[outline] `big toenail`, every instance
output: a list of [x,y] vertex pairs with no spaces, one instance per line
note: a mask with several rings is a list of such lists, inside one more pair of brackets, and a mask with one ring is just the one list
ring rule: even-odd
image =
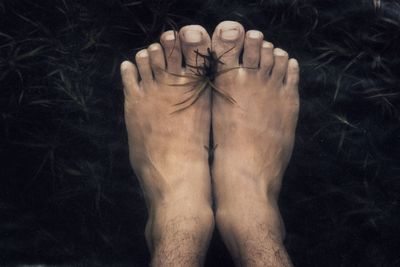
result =
[[239,36],[239,30],[236,28],[229,28],[227,29],[221,29],[221,38],[226,41],[231,41],[236,40]]
[[202,39],[202,33],[200,31],[192,30],[187,30],[184,34],[185,40],[188,42],[193,43],[197,43],[201,41]]
[[260,33],[257,31],[249,31],[248,33],[248,37],[252,39],[257,39],[261,37]]

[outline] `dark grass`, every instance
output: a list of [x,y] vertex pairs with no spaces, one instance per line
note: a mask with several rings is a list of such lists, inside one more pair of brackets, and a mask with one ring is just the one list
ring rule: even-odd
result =
[[[299,59],[302,68],[301,93],[301,109],[295,149],[284,180],[280,203],[287,231],[286,244],[295,266],[400,266],[400,217],[399,213],[400,179],[400,89],[400,2],[383,0],[381,10],[376,12],[371,1],[326,0],[204,1],[136,1],[132,0],[68,1],[0,0],[0,163],[0,266],[43,263],[60,266],[146,266],[149,258],[143,234],[147,213],[139,185],[129,165],[122,106],[123,92],[118,71],[120,62],[125,59],[132,59],[137,50],[157,40],[162,31],[192,23],[204,25],[210,33],[217,23],[225,19],[239,20],[247,28],[261,29],[268,40],[289,51],[290,55]],[[216,231],[209,250],[206,266],[231,266],[231,260]]]

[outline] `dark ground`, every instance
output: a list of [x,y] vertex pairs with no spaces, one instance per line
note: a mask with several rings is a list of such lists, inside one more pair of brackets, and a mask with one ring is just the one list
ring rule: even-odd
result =
[[[129,165],[122,106],[123,94],[118,70],[121,60],[132,59],[135,51],[157,40],[162,31],[192,23],[204,25],[211,33],[217,23],[225,19],[239,20],[246,28],[262,29],[267,39],[288,51],[292,57],[298,58],[302,67],[301,110],[294,154],[285,177],[280,202],[287,231],[286,244],[295,266],[400,266],[400,158],[400,1],[383,1],[381,10],[375,11],[371,1],[329,0],[276,0],[230,1],[226,0],[162,1],[117,0],[77,1],[2,0],[0,4],[0,163],[0,266],[39,263],[60,266],[146,266],[149,258],[143,234],[146,216],[145,204],[137,181]],[[230,258],[216,231],[208,255],[206,266],[232,266]]]

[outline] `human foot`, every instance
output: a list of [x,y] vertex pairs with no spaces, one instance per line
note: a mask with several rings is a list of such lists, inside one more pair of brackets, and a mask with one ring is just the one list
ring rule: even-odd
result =
[[[196,50],[205,53],[210,45],[210,37],[201,26],[192,25],[182,28],[178,35],[172,31],[165,32],[161,37],[161,44],[153,44],[147,49],[139,51],[136,56],[137,67],[128,61],[123,62],[121,67],[125,96],[125,118],[128,134],[130,160],[143,190],[149,212],[149,218],[146,228],[146,239],[153,256],[153,265],[161,266],[197,266],[201,264],[213,230],[213,215],[211,207],[211,185],[208,161],[208,154],[205,148],[209,143],[210,115],[210,92],[205,92],[193,103],[186,102],[187,92],[191,89],[190,85],[193,78],[189,69],[182,68],[182,53],[187,65],[196,65]],[[139,81],[137,69],[139,70],[141,81]]]
[[[215,148],[212,175],[217,209],[216,218],[218,227],[234,257],[239,257],[238,261],[245,266],[268,266],[264,264],[274,263],[276,267],[290,265],[287,256],[283,257],[286,264],[277,264],[271,251],[285,251],[282,244],[284,229],[277,205],[277,199],[280,189],[282,177],[291,155],[293,146],[299,106],[299,100],[297,86],[299,78],[299,68],[296,59],[288,60],[288,54],[280,48],[273,49],[272,44],[263,40],[262,32],[252,30],[246,33],[239,23],[228,21],[218,24],[212,38],[212,46],[217,55],[222,55],[220,70],[229,70],[218,76],[215,82],[217,89],[236,101],[232,104],[218,94],[214,95],[212,110],[212,123]],[[243,66],[239,68],[239,56],[244,43]]]

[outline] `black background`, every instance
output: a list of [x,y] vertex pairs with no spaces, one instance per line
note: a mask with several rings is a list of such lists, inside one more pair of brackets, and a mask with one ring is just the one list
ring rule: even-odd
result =
[[[265,38],[298,59],[301,66],[301,108],[294,152],[284,179],[280,203],[287,231],[286,246],[295,266],[400,266],[400,215],[399,203],[400,181],[400,104],[400,5],[398,1],[383,1],[380,10],[375,10],[372,1],[317,0],[201,1],[160,0],[142,1],[128,0],[68,1],[2,0],[0,4],[0,217],[0,266],[12,266],[16,264],[47,264],[61,266],[147,266],[149,257],[143,234],[147,214],[142,194],[129,164],[122,105],[123,96],[118,65],[125,59],[133,59],[136,51],[156,41],[163,31],[189,24],[201,24],[211,33],[218,22],[226,19],[239,21],[248,29],[262,30]],[[206,266],[233,266],[228,254],[216,230],[206,260]]]

